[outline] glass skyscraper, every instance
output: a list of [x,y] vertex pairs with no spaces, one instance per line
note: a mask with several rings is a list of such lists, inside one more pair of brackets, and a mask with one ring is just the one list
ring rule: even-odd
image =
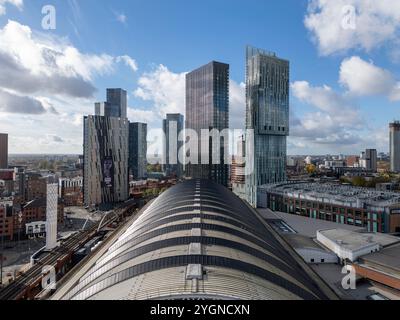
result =
[[129,126],[129,171],[133,176],[134,180],[139,180],[147,177],[147,124],[143,123],[130,123]]
[[[209,164],[201,164],[201,129],[211,130],[216,129],[220,131],[229,128],[229,65],[222,63],[213,61],[208,64],[201,67],[187,74],[186,79],[186,129],[192,129],[197,133],[199,141],[198,146],[198,152],[196,156],[198,159],[198,164],[189,163],[186,167],[186,176],[193,178],[197,178],[210,179],[227,187],[228,181],[228,165],[225,161],[225,151],[229,142],[228,139],[220,139],[220,155],[219,164],[212,163],[212,154],[217,150],[213,150],[211,140],[209,142]],[[195,150],[190,150],[190,152],[195,152]]]
[[8,134],[6,134],[0,133],[0,169],[7,169],[8,167]]
[[107,89],[107,103],[109,106],[108,108],[109,112],[108,116],[113,117],[127,118],[127,92],[124,90],[120,88],[111,88]]
[[[179,160],[179,153],[182,152],[183,141],[179,141],[179,135],[184,129],[184,119],[183,115],[179,114],[167,114],[165,119],[163,121],[163,130],[165,137],[164,145],[165,161],[165,165],[162,167],[167,176],[175,175],[177,178],[181,178],[183,174],[183,164]],[[181,158],[184,156],[181,154]]]
[[[286,180],[286,168],[287,138],[289,131],[289,61],[278,58],[274,53],[251,47],[247,47],[246,62],[246,129],[251,129],[255,131],[252,137],[246,136],[246,144],[254,146],[250,173],[246,177],[246,192],[248,201],[252,206],[257,206],[257,187],[269,183],[280,182]],[[254,141],[247,141],[252,138]]]

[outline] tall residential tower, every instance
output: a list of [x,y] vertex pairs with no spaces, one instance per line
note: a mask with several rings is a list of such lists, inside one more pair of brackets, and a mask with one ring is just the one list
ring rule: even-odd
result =
[[248,201],[252,206],[257,206],[257,187],[269,183],[280,182],[286,180],[286,169],[287,137],[289,134],[289,61],[278,58],[274,53],[269,52],[251,47],[247,47],[246,76],[246,129],[254,130],[253,135],[246,138],[247,146],[254,146],[250,164],[248,156],[246,160],[246,166],[250,166],[253,168],[247,172],[246,181],[246,192]]
[[391,166],[390,167],[392,172],[400,172],[400,121],[396,121],[392,123],[390,123],[390,162]]
[[8,167],[8,134],[4,134],[0,133],[0,169],[7,169]]
[[139,180],[147,177],[147,124],[143,123],[130,123],[129,126],[129,171],[133,176],[134,180]]
[[[117,105],[117,100],[95,105],[95,115],[84,116],[84,201],[86,205],[98,205],[124,201],[128,198],[128,149],[129,123],[127,118],[122,115],[126,115],[126,92],[121,89],[111,89],[121,93],[125,92],[125,97],[120,97],[120,103]],[[102,105],[104,110],[100,111]]]
[[183,159],[183,155],[181,154],[183,145],[183,141],[179,141],[179,135],[184,129],[184,119],[183,115],[179,114],[167,114],[165,119],[163,121],[163,130],[165,138],[164,145],[165,164],[163,169],[167,176],[175,175],[177,178],[181,178],[183,174],[183,165],[179,159]]
[[[215,129],[221,132],[225,129],[229,129],[229,65],[222,63],[213,61],[208,64],[201,67],[187,74],[186,79],[186,130],[191,129],[197,133],[198,141],[198,150],[190,150],[190,152],[198,153],[194,156],[198,159],[198,164],[191,163],[186,166],[186,176],[193,178],[199,178],[212,180],[225,186],[228,186],[228,165],[225,160],[226,156],[225,154],[228,150],[228,139],[217,139],[220,141],[213,141],[209,138],[208,160],[208,164],[201,164],[201,159],[202,155],[201,148],[201,130],[211,130]],[[217,155],[219,150],[219,161],[212,161],[212,154]]]

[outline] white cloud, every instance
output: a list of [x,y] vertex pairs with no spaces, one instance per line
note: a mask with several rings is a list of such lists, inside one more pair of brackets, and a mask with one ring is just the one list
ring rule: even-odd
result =
[[235,129],[245,129],[245,118],[246,106],[245,87],[245,83],[241,82],[239,84],[233,80],[230,80],[230,89],[229,87],[230,95],[229,99],[230,107],[230,128]]
[[[81,52],[66,39],[52,34],[43,34],[17,22],[9,20],[7,24],[0,30],[0,115],[2,119],[1,130],[10,133],[10,152],[15,153],[40,152],[61,153],[80,153],[82,148],[82,120],[84,115],[93,113],[93,95],[96,90],[93,83],[96,77],[111,73],[115,71],[117,63],[123,63],[133,70],[136,66],[134,59],[126,55],[117,57],[105,54],[90,54]],[[49,136],[50,133],[57,133],[57,135]]]
[[138,69],[137,62],[129,56],[128,55],[124,55],[116,58],[116,62],[118,63],[122,62],[126,64],[126,65],[132,69],[132,71],[136,72]]
[[132,122],[139,122],[148,123],[153,121],[155,117],[155,115],[153,111],[149,110],[145,110],[130,108],[128,108],[128,119]]
[[143,74],[138,81],[138,87],[134,92],[135,96],[144,100],[153,102],[155,114],[160,117],[164,118],[167,113],[178,113],[185,114],[185,72],[181,73],[177,73],[171,72],[165,65],[158,65],[153,71]]
[[23,0],[0,0],[0,16],[6,14],[6,4],[14,5],[15,6],[20,10],[22,10],[23,6]]
[[328,86],[318,87],[313,87],[306,81],[298,81],[291,84],[292,94],[301,101],[319,109],[334,119],[340,124],[350,125],[352,126],[358,122],[359,118],[359,114],[357,108],[354,106],[352,101],[336,92]]
[[[400,34],[400,1],[386,0],[337,0],[333,1],[325,0],[309,0],[308,12],[304,22],[308,30],[312,33],[313,39],[318,46],[319,50],[322,55],[328,55],[340,52],[344,52],[350,49],[362,49],[369,51],[387,42],[394,43]],[[355,28],[349,28],[343,27],[343,21],[346,21],[348,12],[342,10],[347,6],[354,6],[356,14]]]
[[127,16],[123,13],[114,13],[117,20],[117,21],[123,23],[121,24],[126,24],[127,20]]
[[290,146],[296,149],[303,148],[308,149],[313,147],[319,150],[333,148],[340,150],[356,146],[362,140],[360,136],[360,131],[365,128],[365,123],[354,102],[347,97],[338,93],[328,86],[316,87],[312,86],[306,81],[298,81],[291,84],[292,94],[300,101],[307,104],[312,107],[318,110],[315,112],[308,112],[301,117],[297,117],[292,108],[290,116]]
[[391,72],[376,66],[371,62],[367,62],[356,56],[344,60],[341,65],[340,70],[340,83],[348,89],[350,94],[361,96],[378,95],[386,95],[392,100],[400,100],[400,86]]
[[61,38],[51,37],[45,37],[38,33],[33,32],[29,27],[10,20],[4,28],[0,30],[0,70],[0,87],[10,89],[25,94],[36,94],[41,93],[61,95],[76,97],[91,97],[95,91],[92,81],[95,75],[102,75],[111,72],[113,68],[114,58],[108,55],[94,55],[84,54]]

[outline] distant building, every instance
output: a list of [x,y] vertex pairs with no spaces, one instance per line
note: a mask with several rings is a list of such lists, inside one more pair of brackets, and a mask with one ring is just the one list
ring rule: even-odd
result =
[[107,102],[109,110],[108,115],[110,117],[128,118],[127,117],[127,92],[124,90],[120,88],[110,89],[111,88],[107,89]]
[[110,111],[110,105],[106,102],[96,102],[95,105],[95,115],[98,116],[110,116],[111,112]]
[[0,169],[7,169],[8,167],[8,134],[4,134],[0,133]]
[[324,168],[327,169],[331,169],[342,168],[346,166],[346,165],[345,161],[341,160],[328,160],[324,162]]
[[251,47],[247,47],[246,76],[246,129],[254,130],[253,141],[250,141],[250,137],[246,137],[246,143],[254,146],[253,164],[245,163],[252,167],[252,173],[246,176],[246,184],[247,200],[251,205],[256,206],[257,202],[257,189],[260,185],[285,181],[286,176],[287,137],[289,134],[289,61],[278,58],[274,53]]
[[74,178],[63,178],[59,179],[59,195],[62,200],[66,206],[83,206],[83,177],[76,177]]
[[367,149],[365,153],[366,155],[366,169],[375,172],[377,172],[377,150],[375,149]]
[[26,175],[26,193],[25,200],[27,201],[31,201],[35,199],[41,198],[45,198],[46,197],[47,189],[47,181],[46,177],[44,177],[40,174],[31,172]]
[[346,166],[349,167],[357,167],[359,166],[359,162],[360,158],[359,156],[349,156],[347,157],[346,158]]
[[184,171],[182,162],[178,159],[183,159],[183,141],[179,141],[179,135],[184,129],[184,119],[183,115],[179,114],[167,114],[165,119],[163,121],[163,130],[165,137],[164,145],[165,161],[165,165],[163,165],[163,169],[168,177],[174,175],[178,178],[181,178],[183,175],[183,171]]
[[348,186],[332,183],[287,182],[286,183],[270,184],[259,187],[259,199],[258,206],[262,208],[268,208],[274,211],[278,211],[308,217],[312,219],[318,219],[365,228],[370,232],[393,233],[400,232],[400,193],[384,192],[370,189]]
[[390,124],[390,167],[392,172],[400,172],[400,121],[397,121]]
[[375,149],[366,149],[366,151],[361,153],[360,157],[359,162],[360,167],[373,172],[377,172],[377,150]]
[[[186,75],[186,130],[191,129],[197,133],[198,143],[198,150],[190,150],[190,153],[198,160],[198,164],[190,163],[186,166],[186,176],[193,178],[199,178],[208,179],[228,187],[228,182],[229,170],[228,165],[225,161],[226,156],[224,151],[228,150],[228,139],[217,139],[220,141],[213,141],[214,148],[209,150],[208,164],[201,164],[202,155],[201,146],[206,142],[201,141],[201,130],[210,130],[217,129],[221,134],[223,130],[229,128],[229,65],[222,63],[213,61],[193,71]],[[220,164],[214,164],[212,160],[213,153],[219,152]],[[220,143],[219,150],[215,149]],[[210,137],[209,141],[213,140]]]
[[129,123],[129,170],[131,175],[133,176],[134,180],[139,180],[147,178],[147,124],[143,123]]

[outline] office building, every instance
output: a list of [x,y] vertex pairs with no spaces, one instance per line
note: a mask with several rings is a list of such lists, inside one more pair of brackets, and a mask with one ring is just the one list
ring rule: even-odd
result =
[[100,116],[110,117],[123,118],[127,118],[127,93],[125,90],[118,88],[114,89],[107,89],[107,102],[99,102],[95,103],[95,115]]
[[128,119],[121,118],[107,117],[89,115],[84,117],[84,203],[87,205],[97,205],[125,201],[128,197],[128,146],[129,124]]
[[257,187],[264,184],[285,181],[286,177],[287,137],[289,134],[289,61],[278,58],[274,53],[269,52],[251,47],[247,47],[246,76],[246,129],[253,130],[253,136],[246,138],[246,143],[250,146],[254,146],[253,155],[251,158],[252,163],[246,163],[246,167],[250,165],[251,169],[246,177],[246,187],[247,199],[250,204],[254,206],[257,204]]
[[147,124],[143,123],[130,123],[129,126],[129,171],[132,176],[134,180],[139,180],[147,178]]
[[390,127],[390,167],[392,172],[400,172],[400,121],[395,121],[389,125]]
[[365,169],[369,171],[376,172],[377,172],[377,150],[375,149],[367,149],[365,152]]
[[52,299],[57,300],[243,300],[304,300],[337,299],[336,295],[321,279],[280,237],[263,219],[260,214],[251,208],[226,188],[209,180],[191,180],[176,185],[160,195],[150,206],[146,207],[116,241],[109,241],[102,255],[88,265],[81,266],[88,271],[73,273],[58,289]]
[[[229,168],[226,160],[227,156],[229,139],[209,139],[202,141],[201,136],[201,130],[217,130],[220,135],[224,129],[229,129],[229,65],[222,63],[213,61],[186,75],[186,130],[191,129],[197,133],[198,142],[198,146],[197,150],[190,150],[190,154],[193,155],[197,163],[189,163],[186,167],[186,177],[199,178],[209,179],[226,186],[228,185]],[[201,152],[202,147],[209,152]]]
[[395,193],[378,191],[374,189],[361,188],[333,183],[286,182],[283,183],[270,184],[259,187],[258,203],[258,207],[264,208],[268,208],[274,211],[288,213],[311,218],[312,219],[320,219],[342,224],[365,228],[368,232],[393,233],[400,232],[400,193]]
[[163,130],[165,139],[163,148],[164,154],[164,161],[163,169],[167,177],[174,176],[181,179],[184,170],[182,160],[184,155],[183,152],[183,141],[179,139],[179,135],[184,129],[184,119],[183,115],[179,114],[167,114],[165,119],[163,121]]
[[110,116],[111,114],[110,105],[106,102],[99,102],[95,103],[95,115],[98,116]]
[[109,110],[108,116],[112,117],[127,118],[127,92],[124,90],[119,88],[113,89],[108,88],[110,89],[107,89],[107,103]]
[[4,134],[0,133],[0,169],[7,169],[8,167],[8,134]]

